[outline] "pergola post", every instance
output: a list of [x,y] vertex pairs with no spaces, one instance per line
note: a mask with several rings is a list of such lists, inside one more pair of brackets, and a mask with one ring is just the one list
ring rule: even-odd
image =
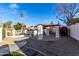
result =
[[15,37],[15,30],[13,28],[12,33],[13,31],[13,37]]
[[38,35],[37,34],[37,30],[34,30],[34,36]]
[[6,38],[7,36],[7,30],[5,30],[6,34]]
[[47,27],[46,31],[46,35],[49,36],[49,27]]
[[2,42],[2,38],[3,38],[2,34],[2,30],[4,29],[0,28],[0,42]]
[[38,40],[42,40],[43,38],[43,26],[42,25],[38,25]]
[[59,38],[59,26],[56,26],[56,36],[55,34],[56,38],[60,39]]

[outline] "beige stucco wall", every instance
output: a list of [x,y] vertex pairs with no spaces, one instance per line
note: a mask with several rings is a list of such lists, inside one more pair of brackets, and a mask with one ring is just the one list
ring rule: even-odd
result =
[[75,23],[77,24],[74,24],[69,27],[70,29],[70,36],[75,39],[78,40],[79,40],[79,23]]

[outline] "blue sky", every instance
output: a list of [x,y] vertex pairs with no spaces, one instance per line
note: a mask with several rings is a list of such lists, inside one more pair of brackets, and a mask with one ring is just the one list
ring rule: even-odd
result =
[[[37,3],[28,3],[14,4],[10,3],[10,4],[5,3],[7,4],[4,3],[5,4],[1,3],[3,4],[0,4],[0,20],[1,22],[12,21],[13,23],[14,24],[18,22],[22,22],[28,26],[30,26],[40,24],[48,24],[52,21],[55,23],[59,22],[58,21],[58,19],[56,19],[57,11],[57,5],[56,4],[48,3],[39,3],[41,4]],[[24,17],[25,16],[23,20],[20,19],[19,15],[20,13],[24,13]]]

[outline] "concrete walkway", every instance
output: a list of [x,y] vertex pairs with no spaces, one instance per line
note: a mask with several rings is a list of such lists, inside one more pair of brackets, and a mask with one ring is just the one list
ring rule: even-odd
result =
[[25,40],[29,39],[29,37],[14,37],[16,38],[11,37],[7,37],[3,39],[1,43],[0,41],[0,46],[7,45],[7,44],[9,45],[16,44],[13,42]]
[[[9,37],[7,38],[6,38],[1,42],[0,43],[0,55],[3,55],[13,51],[17,51],[23,54],[24,55],[25,55],[20,49],[20,47],[24,46],[27,42],[25,41],[26,42],[21,41],[22,39],[21,38],[17,38],[17,39],[21,39],[16,41],[20,41],[22,42],[18,43],[20,46],[17,45],[15,41],[16,39]],[[5,47],[3,46],[8,45]],[[24,40],[25,38],[26,37],[23,38]],[[28,38],[26,38],[26,39],[27,39]],[[3,48],[2,49],[2,47],[3,47]]]
[[29,39],[29,37],[17,37],[12,39],[14,39],[14,41],[18,41],[25,40]]
[[6,45],[15,44],[13,39],[11,38],[5,38],[1,41],[3,42],[0,42],[0,46]]

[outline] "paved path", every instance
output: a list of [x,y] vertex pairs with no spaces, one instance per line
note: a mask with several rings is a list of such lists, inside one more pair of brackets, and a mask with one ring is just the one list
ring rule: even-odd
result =
[[14,39],[14,41],[19,41],[29,39],[29,37],[17,37],[12,39]]
[[6,45],[9,44],[7,45],[14,44],[15,44],[13,39],[11,38],[6,38],[1,41],[3,42],[0,42],[0,46]]
[[[47,55],[54,56],[76,56],[74,55],[79,56],[79,42],[74,39],[73,39],[69,37],[61,37],[61,39],[54,41],[46,41],[36,40],[30,39],[32,40],[27,40],[27,44],[22,48],[29,47],[31,47],[35,49],[39,50],[47,54]],[[26,50],[25,48],[24,50]]]
[[[1,43],[0,41],[0,55],[3,55],[13,51],[17,51],[25,55],[20,49],[20,47],[24,46],[27,42],[25,41],[19,40],[17,41],[21,41],[20,42],[16,44],[15,40],[13,39],[15,38],[7,37],[9,38],[5,38]],[[19,39],[19,38],[18,37],[18,39]],[[27,38],[26,37],[26,39],[27,39]],[[7,46],[6,47],[6,45],[7,45]],[[18,47],[18,45],[19,45],[19,46]]]

